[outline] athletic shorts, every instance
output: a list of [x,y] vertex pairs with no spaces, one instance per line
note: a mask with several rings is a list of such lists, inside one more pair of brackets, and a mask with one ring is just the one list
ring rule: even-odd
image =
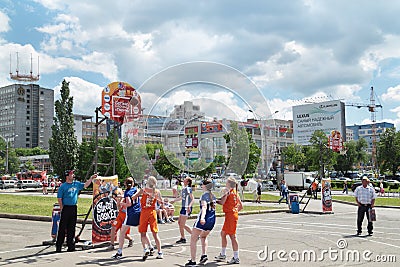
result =
[[187,216],[189,216],[192,212],[192,208],[191,206],[190,210],[188,214],[187,209],[188,208],[182,207],[180,211],[180,215]]
[[[118,214],[118,215],[114,221],[113,220],[112,226],[115,227],[116,231],[117,232],[122,226],[124,222],[126,217],[126,213],[120,211]],[[126,234],[130,234],[130,229],[129,227],[126,233]]]
[[142,209],[138,230],[139,233],[146,233],[148,225],[150,225],[150,228],[151,232],[157,233],[158,231],[157,219],[157,215],[155,210],[148,210]]
[[238,213],[225,213],[225,218],[224,223],[222,229],[227,235],[235,235],[238,221]]
[[200,216],[198,217],[193,226],[194,228],[205,231],[209,231],[213,229],[216,221],[215,212],[214,214],[210,214],[205,216],[205,223],[203,226],[200,222]]
[[132,213],[134,214],[129,214],[125,219],[123,225],[134,226],[138,226],[139,224],[140,219],[141,215],[141,213]]

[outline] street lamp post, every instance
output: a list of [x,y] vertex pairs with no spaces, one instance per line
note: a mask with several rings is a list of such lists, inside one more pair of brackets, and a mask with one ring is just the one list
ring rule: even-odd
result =
[[[7,139],[3,137],[2,137],[4,140],[6,144],[6,154],[5,169],[5,174],[8,174],[9,170],[9,143],[8,139]],[[14,138],[19,136],[18,135],[14,135],[13,139]]]

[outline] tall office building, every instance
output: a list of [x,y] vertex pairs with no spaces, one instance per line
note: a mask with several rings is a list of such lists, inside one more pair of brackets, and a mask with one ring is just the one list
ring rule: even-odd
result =
[[30,148],[39,147],[45,149],[49,149],[49,139],[51,136],[51,127],[53,123],[54,111],[54,90],[43,88],[36,84],[13,84],[0,88],[0,108],[1,112],[0,121],[0,136],[9,142],[10,146],[16,148]]

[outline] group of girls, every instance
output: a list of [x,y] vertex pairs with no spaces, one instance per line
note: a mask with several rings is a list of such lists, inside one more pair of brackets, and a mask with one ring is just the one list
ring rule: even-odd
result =
[[[216,204],[222,205],[225,218],[221,233],[221,251],[219,255],[215,257],[215,261],[226,261],[227,236],[229,236],[232,244],[233,254],[233,258],[227,263],[234,264],[240,264],[239,253],[236,231],[238,220],[238,213],[243,207],[237,190],[238,186],[236,179],[230,176],[227,180],[225,188],[222,195],[218,200],[212,192],[213,185],[212,181],[208,179],[203,181],[202,186],[203,193],[200,198],[200,211],[196,220],[192,228],[186,225],[187,220],[192,211],[194,200],[192,189],[192,178],[186,177],[183,182],[183,186],[180,193],[171,203],[181,200],[182,206],[179,217],[178,222],[180,233],[180,238],[176,243],[186,243],[185,230],[190,234],[190,250],[191,258],[184,266],[196,266],[196,254],[197,242],[200,238],[202,252],[199,263],[203,264],[208,261],[208,257],[207,252],[208,242],[207,238],[211,231],[214,227],[216,219],[215,208]],[[112,257],[119,260],[122,256],[122,250],[126,233],[130,226],[138,226],[144,253],[143,260],[155,253],[147,234],[147,228],[150,227],[158,251],[157,258],[162,260],[163,254],[161,247],[161,243],[158,233],[156,206],[157,201],[162,202],[161,192],[156,187],[157,181],[155,177],[149,176],[148,180],[145,188],[139,189],[135,186],[135,181],[130,177],[125,180],[126,190],[124,194],[124,200],[121,204],[122,208],[126,208],[126,217],[119,234],[119,247],[117,253]]]
[[115,259],[120,259],[122,256],[122,251],[124,243],[124,238],[128,229],[132,226],[138,226],[138,232],[140,233],[141,241],[144,253],[143,256],[143,260],[145,260],[154,253],[154,249],[147,235],[147,229],[149,225],[158,251],[156,259],[163,259],[163,253],[161,249],[161,242],[158,233],[157,217],[155,205],[157,201],[162,202],[161,193],[156,187],[157,181],[155,177],[151,176],[147,180],[146,188],[138,189],[134,179],[130,177],[125,180],[126,191],[124,193],[124,200],[121,204],[122,208],[126,210],[126,218],[122,225],[119,235],[119,247],[117,252],[111,257]]
[[215,261],[226,261],[227,235],[231,240],[233,252],[233,258],[227,263],[234,264],[240,264],[239,253],[236,231],[238,220],[238,212],[243,208],[242,203],[238,194],[238,185],[235,178],[229,177],[226,182],[226,186],[221,197],[218,200],[212,192],[213,185],[211,180],[204,180],[202,184],[203,195],[200,198],[200,211],[192,229],[186,225],[186,220],[191,213],[194,200],[192,190],[192,180],[188,176],[183,182],[182,194],[173,201],[182,200],[182,206],[178,221],[181,238],[175,243],[186,243],[186,239],[184,233],[185,229],[191,235],[190,242],[190,250],[191,258],[184,266],[196,266],[196,255],[197,241],[200,239],[202,251],[199,263],[204,265],[208,260],[207,250],[208,244],[207,236],[214,227],[216,219],[215,208],[217,203],[222,205],[225,216],[224,224],[221,231],[221,251],[219,255],[215,257]]

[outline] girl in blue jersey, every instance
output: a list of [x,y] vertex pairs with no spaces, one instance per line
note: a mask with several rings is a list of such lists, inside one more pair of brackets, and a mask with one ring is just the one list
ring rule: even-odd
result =
[[122,208],[126,209],[126,217],[121,228],[119,238],[119,246],[118,250],[116,254],[111,257],[115,259],[120,259],[122,256],[122,250],[124,243],[124,238],[128,229],[132,226],[138,226],[139,224],[141,209],[140,202],[138,198],[141,191],[137,189],[137,185],[132,177],[128,177],[125,181],[126,190],[124,193],[124,201],[120,203]]
[[190,234],[192,233],[191,229],[186,223],[188,217],[191,213],[192,211],[192,207],[194,200],[193,194],[192,191],[192,180],[190,177],[186,177],[183,182],[183,187],[180,196],[170,202],[173,203],[177,201],[182,200],[182,205],[180,213],[178,220],[178,222],[181,238],[177,241],[176,242],[177,244],[186,243],[185,235],[184,234],[184,230],[185,230]]
[[200,259],[200,264],[204,264],[208,260],[207,253],[208,242],[207,237],[213,228],[215,224],[216,219],[215,212],[216,200],[215,196],[211,192],[213,185],[211,180],[205,180],[202,185],[203,193],[200,199],[200,212],[196,221],[193,226],[191,237],[190,248],[191,254],[191,258],[185,266],[195,266],[196,264],[195,257],[196,259],[196,253],[197,241],[200,237],[202,248],[202,255]]

